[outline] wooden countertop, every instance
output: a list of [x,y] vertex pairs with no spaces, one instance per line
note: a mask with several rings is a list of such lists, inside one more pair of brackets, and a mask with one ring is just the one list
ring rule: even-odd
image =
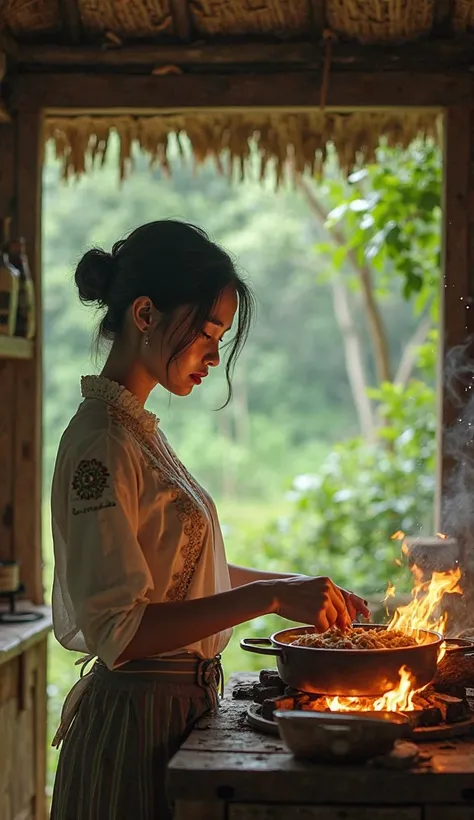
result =
[[[24,624],[6,624],[0,623],[0,665],[23,652],[30,646],[45,638],[46,634],[52,629],[52,620],[50,607],[44,606],[35,606],[27,602],[22,601],[18,605],[17,609],[23,609],[32,610],[41,614],[43,618]],[[7,606],[2,602],[0,605],[0,611],[7,611]]]
[[323,804],[343,803],[372,805],[377,804],[450,804],[474,806],[474,737],[419,745],[429,759],[410,770],[389,770],[366,765],[325,766],[295,760],[279,738],[257,733],[246,723],[245,714],[249,702],[232,700],[230,693],[236,682],[247,683],[257,680],[257,674],[240,673],[229,680],[228,692],[217,715],[201,719],[169,765],[169,785],[172,796],[183,801],[277,802]]

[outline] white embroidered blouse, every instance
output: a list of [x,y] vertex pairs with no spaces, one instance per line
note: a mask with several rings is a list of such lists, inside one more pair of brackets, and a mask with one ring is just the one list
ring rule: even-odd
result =
[[[52,605],[54,630],[57,639],[65,648],[98,656],[110,668],[115,668],[118,658],[135,634],[148,603],[195,599],[231,589],[222,535],[215,506],[211,498],[184,468],[159,428],[157,418],[143,408],[136,398],[122,386],[99,376],[85,376],[81,385],[84,399],[61,439],[54,473],[52,491],[52,525],[55,561]],[[231,637],[231,629],[176,650],[195,653],[203,658],[213,657],[224,649]]]

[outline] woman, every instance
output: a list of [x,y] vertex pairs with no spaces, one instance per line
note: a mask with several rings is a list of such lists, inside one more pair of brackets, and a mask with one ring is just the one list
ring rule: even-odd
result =
[[289,619],[312,624],[321,632],[335,623],[344,628],[358,612],[369,615],[365,601],[333,584],[330,579],[274,574],[227,564],[216,509],[210,496],[187,471],[169,445],[155,417],[143,407],[156,385],[178,396],[188,395],[220,361],[219,348],[238,314],[227,366],[230,399],[230,372],[248,334],[253,308],[252,293],[237,273],[229,256],[198,228],[181,222],[165,220],[146,224],[115,244],[110,254],[93,248],[80,260],[75,275],[80,299],[104,309],[98,336],[113,341],[101,375],[82,378],[82,402],[61,439],[52,487],[52,520],[55,556],[53,607],[55,636],[70,650],[85,651],[97,661],[68,696],[55,745],[62,745],[52,803],[51,820],[164,820],[172,816],[165,794],[166,765],[201,714],[216,706],[220,671],[219,657],[229,640],[233,626],[270,612]]

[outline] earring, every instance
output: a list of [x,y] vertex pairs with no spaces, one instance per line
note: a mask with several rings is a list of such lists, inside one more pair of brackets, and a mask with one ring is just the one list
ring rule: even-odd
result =
[[145,345],[149,346],[150,344],[149,336],[147,334],[145,337]]

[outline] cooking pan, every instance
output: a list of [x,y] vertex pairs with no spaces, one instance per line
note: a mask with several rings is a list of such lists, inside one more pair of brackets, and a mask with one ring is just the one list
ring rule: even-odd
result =
[[[246,638],[241,640],[240,647],[246,651],[276,657],[279,675],[288,686],[311,693],[345,696],[379,696],[397,687],[400,679],[399,671],[402,666],[406,666],[412,675],[414,688],[420,688],[428,684],[435,676],[439,649],[443,641],[441,634],[427,630],[416,630],[416,638],[421,642],[415,646],[391,649],[360,650],[326,649],[289,645],[299,636],[314,632],[314,626],[304,626],[275,632],[270,638]],[[387,625],[375,624],[353,624],[356,628],[385,630]],[[460,642],[456,641],[456,652],[474,651],[474,645],[460,647]]]

